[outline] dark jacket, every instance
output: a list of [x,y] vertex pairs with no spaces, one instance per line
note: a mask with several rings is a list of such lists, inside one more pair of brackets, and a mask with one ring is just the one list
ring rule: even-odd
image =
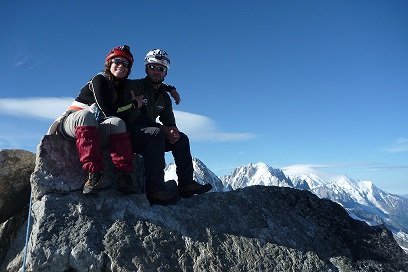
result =
[[127,93],[123,90],[126,84],[126,80],[120,80],[112,81],[107,78],[102,72],[96,75],[81,88],[79,93],[75,100],[79,102],[83,103],[89,106],[96,103],[103,114],[103,117],[116,116],[121,118],[125,118],[126,112],[119,109],[122,108],[127,104],[131,97],[126,96]]
[[126,97],[129,97],[132,90],[136,96],[143,95],[144,97],[144,101],[143,106],[139,109],[137,109],[137,105],[134,105],[135,111],[133,120],[127,120],[135,124],[144,125],[148,126],[153,125],[157,125],[156,120],[158,116],[161,123],[166,126],[176,126],[176,122],[173,111],[172,107],[172,103],[170,97],[167,92],[173,87],[165,84],[161,84],[160,88],[156,90],[150,82],[148,78],[146,77],[142,79],[132,80],[127,80],[127,84],[125,88]]
[[129,94],[123,89],[126,85],[126,80],[122,80],[112,81],[108,79],[103,72],[97,74],[88,81],[80,90],[78,95],[68,109],[57,118],[50,127],[47,132],[48,136],[57,132],[59,125],[64,118],[73,112],[79,110],[84,109],[93,111],[92,106],[97,105],[98,110],[95,116],[99,122],[100,121],[107,117],[115,116],[120,118],[126,122],[126,119],[132,119],[132,104],[129,105],[129,101],[131,101],[131,97],[126,96]]

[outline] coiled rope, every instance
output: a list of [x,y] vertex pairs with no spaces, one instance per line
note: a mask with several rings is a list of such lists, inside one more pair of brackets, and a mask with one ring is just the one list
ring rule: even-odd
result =
[[30,191],[29,211],[28,214],[27,223],[26,236],[24,249],[23,262],[22,271],[25,272],[26,270],[26,259],[28,246],[28,242],[30,233],[31,213],[32,201],[32,191]]

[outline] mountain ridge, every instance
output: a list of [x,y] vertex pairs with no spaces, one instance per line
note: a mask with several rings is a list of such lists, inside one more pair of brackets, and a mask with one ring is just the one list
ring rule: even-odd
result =
[[[402,271],[407,268],[408,256],[395,241],[390,230],[383,226],[370,226],[364,222],[352,219],[343,207],[329,200],[320,198],[311,192],[287,187],[255,185],[224,192],[212,192],[182,200],[177,205],[167,206],[150,206],[142,190],[139,194],[124,196],[115,189],[115,178],[112,166],[107,165],[104,190],[92,197],[82,195],[83,176],[75,154],[75,144],[56,136],[45,136],[38,147],[34,172],[19,182],[31,185],[32,193],[31,228],[27,228],[27,208],[0,224],[0,271],[20,271],[23,257],[26,233],[31,229],[28,239],[26,261],[28,271],[224,271]],[[259,167],[260,172],[250,171],[254,177],[270,177],[271,181],[283,185],[290,182],[281,172],[265,167]],[[219,185],[223,182],[199,161],[194,159],[195,175]],[[132,174],[136,182],[143,178],[142,163],[135,157],[136,170]],[[0,184],[7,180],[13,183],[14,173],[4,173]],[[12,160],[15,169],[20,169],[21,161]],[[262,175],[264,170],[275,174]],[[225,190],[221,185],[218,190]]]
[[[215,191],[228,191],[255,185],[287,187],[304,190],[308,190],[321,198],[327,198],[341,205],[353,218],[364,221],[370,225],[379,225],[383,224],[390,229],[401,246],[408,252],[408,200],[397,195],[388,193],[378,188],[370,181],[362,181],[351,178],[346,175],[333,175],[312,169],[298,167],[294,168],[279,169],[271,167],[263,162],[258,162],[238,167],[232,171],[230,175],[218,177],[225,188],[213,190]],[[214,182],[213,177],[216,175],[207,168],[196,172],[202,173],[199,181],[208,180],[205,175],[212,176],[210,183]],[[194,167],[195,171],[205,164],[196,158],[194,160]],[[171,171],[172,167],[167,167],[166,172]]]

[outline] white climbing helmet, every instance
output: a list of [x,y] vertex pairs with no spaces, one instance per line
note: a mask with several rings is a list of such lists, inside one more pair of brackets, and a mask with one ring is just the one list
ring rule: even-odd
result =
[[152,64],[159,64],[165,66],[168,70],[170,66],[170,60],[168,55],[167,52],[161,49],[153,49],[147,53],[145,59],[144,58],[145,65]]

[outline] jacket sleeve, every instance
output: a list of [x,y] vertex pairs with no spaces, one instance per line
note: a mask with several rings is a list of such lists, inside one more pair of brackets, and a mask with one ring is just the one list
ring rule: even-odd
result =
[[159,114],[159,119],[163,125],[168,126],[176,126],[176,122],[174,114],[172,107],[172,103],[170,98],[166,91],[163,94],[164,104],[164,108],[162,112],[160,113]]
[[168,84],[162,83],[166,91],[166,92],[170,93],[173,89],[177,89],[173,86]]
[[116,116],[116,108],[113,104],[112,99],[113,87],[109,85],[109,80],[102,75],[99,74],[93,77],[89,83],[89,87],[94,95],[95,101],[105,117],[112,116]]
[[128,124],[135,123],[139,119],[141,111],[138,107],[137,101],[133,99],[132,95],[137,96],[143,94],[143,90],[142,85],[140,80],[131,80],[127,79],[124,87],[121,104],[117,108],[118,116],[124,120]]

